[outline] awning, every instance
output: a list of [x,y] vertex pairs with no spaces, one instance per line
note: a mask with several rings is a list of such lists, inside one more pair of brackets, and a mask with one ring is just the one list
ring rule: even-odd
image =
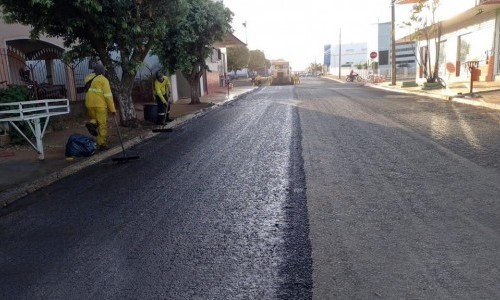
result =
[[[483,14],[489,13],[496,10],[500,8],[500,0],[496,1],[484,1],[480,4],[461,13],[460,14],[446,20],[440,22],[443,34],[445,34],[462,27],[466,23],[471,21]],[[411,42],[415,40],[411,38],[415,36],[413,33],[412,35],[408,35],[401,38],[396,41],[398,43]]]
[[7,46],[11,47],[24,54],[25,60],[42,60],[61,59],[64,52],[64,49],[44,41],[39,40],[25,39],[19,39],[7,41]]
[[218,48],[230,48],[235,47],[246,46],[246,44],[240,40],[235,36],[231,33],[230,33],[226,35],[222,41],[218,41],[213,44],[213,47]]

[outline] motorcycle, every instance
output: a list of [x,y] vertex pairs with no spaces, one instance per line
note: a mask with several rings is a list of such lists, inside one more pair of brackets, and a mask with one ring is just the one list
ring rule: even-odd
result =
[[345,82],[355,82],[353,81],[362,82],[363,80],[363,78],[357,74],[353,75],[347,75],[345,80],[347,81]]

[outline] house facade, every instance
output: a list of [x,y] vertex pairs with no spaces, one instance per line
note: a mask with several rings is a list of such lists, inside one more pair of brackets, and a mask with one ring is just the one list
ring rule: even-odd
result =
[[[2,18],[0,18],[0,83],[0,89],[12,84],[17,85],[26,85],[33,89],[33,93],[37,98],[50,97],[68,97],[72,99],[76,98],[74,85],[75,77],[74,66],[64,64],[62,57],[65,50],[61,40],[44,36],[37,40],[30,39],[29,27],[18,24],[6,24]],[[35,81],[38,85],[34,86]]]
[[[416,72],[418,81],[425,81],[425,68],[423,64],[428,63],[427,68],[432,67],[437,59],[439,66],[439,76],[447,82],[468,81],[472,75],[474,80],[481,81],[489,81],[500,80],[500,50],[499,46],[500,20],[500,0],[462,0],[458,3],[453,0],[442,0],[440,7],[435,11],[441,33],[439,39],[421,40],[413,40],[411,35],[404,36],[398,39],[398,43],[413,41],[417,43],[417,55],[420,65]],[[478,68],[471,74],[469,67],[472,61],[478,61]],[[429,53],[427,58],[425,53]]]

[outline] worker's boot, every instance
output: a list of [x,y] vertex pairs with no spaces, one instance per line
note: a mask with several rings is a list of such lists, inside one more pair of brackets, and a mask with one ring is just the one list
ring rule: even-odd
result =
[[174,119],[170,119],[169,114],[168,112],[166,115],[165,121],[168,122],[174,121],[172,120]]
[[86,127],[89,132],[92,136],[97,136],[98,134],[98,130],[97,132],[98,126],[96,124],[89,122],[85,124]]

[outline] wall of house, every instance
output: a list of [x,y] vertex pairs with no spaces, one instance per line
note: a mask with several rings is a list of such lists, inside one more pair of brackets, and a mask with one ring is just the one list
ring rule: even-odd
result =
[[[439,68],[440,72],[439,76],[450,82],[459,81],[467,81],[471,75],[466,64],[467,61],[478,60],[479,64],[480,75],[478,79],[481,81],[489,81],[494,80],[496,73],[490,64],[495,62],[490,57],[495,53],[496,11],[483,14],[472,20],[468,20],[460,24],[446,29],[445,33],[441,37],[439,61]],[[432,65],[435,60],[435,53],[436,47],[433,39],[431,40],[429,47],[431,55]],[[419,48],[426,46],[426,42],[419,42]],[[423,74],[419,74],[419,78],[424,79]]]

